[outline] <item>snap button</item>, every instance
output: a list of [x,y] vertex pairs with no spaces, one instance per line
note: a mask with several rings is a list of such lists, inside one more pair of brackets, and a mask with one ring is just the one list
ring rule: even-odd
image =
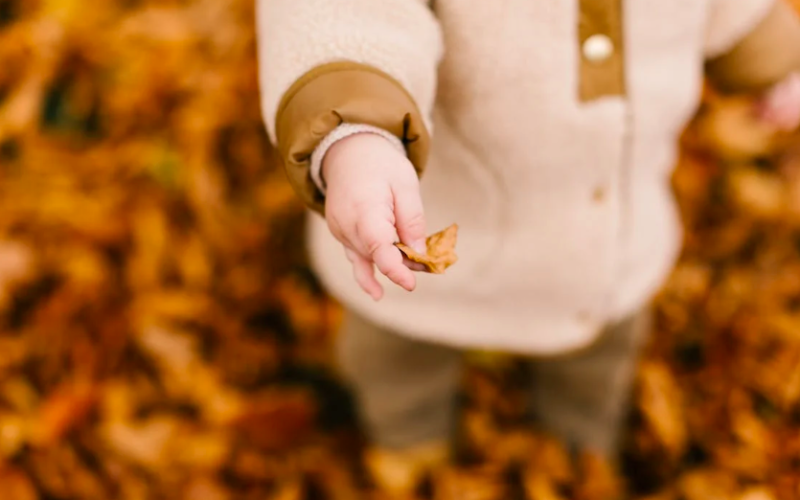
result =
[[589,62],[599,63],[608,59],[614,53],[614,44],[608,36],[601,34],[595,34],[586,39],[583,43],[582,48],[583,55]]
[[592,193],[592,197],[594,201],[598,203],[602,202],[605,198],[606,194],[606,191],[604,187],[596,187]]

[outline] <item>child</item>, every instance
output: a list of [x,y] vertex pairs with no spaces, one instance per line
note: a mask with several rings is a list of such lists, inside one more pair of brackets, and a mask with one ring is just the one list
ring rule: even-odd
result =
[[[261,0],[258,15],[263,109],[267,127],[284,160],[290,181],[309,206],[325,216],[309,219],[311,261],[325,284],[348,310],[340,342],[340,361],[358,394],[374,447],[371,460],[394,467],[374,471],[387,487],[402,491],[414,469],[444,457],[462,349],[504,350],[531,356],[531,407],[541,425],[571,444],[613,455],[647,319],[646,306],[675,261],[680,245],[680,229],[669,181],[676,155],[676,139],[698,105],[704,70],[721,91],[768,92],[760,116],[780,128],[796,127],[800,114],[800,79],[791,73],[800,68],[800,23],[785,0],[477,0]],[[421,249],[427,229],[440,229],[459,223],[458,263],[441,276],[414,274],[393,243],[399,241]]]

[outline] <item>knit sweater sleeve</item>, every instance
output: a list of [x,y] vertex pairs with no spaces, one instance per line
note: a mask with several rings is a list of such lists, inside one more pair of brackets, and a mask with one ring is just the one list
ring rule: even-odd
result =
[[257,0],[257,28],[262,112],[270,138],[277,147],[292,185],[308,205],[320,212],[324,211],[324,197],[309,174],[312,155],[324,138],[342,124],[366,125],[387,131],[401,141],[412,164],[421,173],[427,160],[431,123],[431,114],[436,92],[436,73],[443,49],[440,27],[426,0]]

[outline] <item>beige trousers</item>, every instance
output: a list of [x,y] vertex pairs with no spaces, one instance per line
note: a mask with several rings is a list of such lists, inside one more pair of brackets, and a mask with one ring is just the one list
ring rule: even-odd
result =
[[[457,349],[414,340],[378,327],[348,311],[338,341],[338,359],[341,369],[355,391],[367,431],[376,446],[400,449],[451,437],[456,397],[464,353]],[[641,313],[606,328],[593,345],[582,350],[558,356],[536,358],[529,361],[532,413],[541,427],[573,446],[610,454],[616,453],[619,435],[627,410],[639,353],[649,330],[649,314]]]

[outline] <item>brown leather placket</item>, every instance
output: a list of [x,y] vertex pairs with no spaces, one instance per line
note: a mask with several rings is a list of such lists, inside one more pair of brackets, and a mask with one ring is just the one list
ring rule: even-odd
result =
[[[622,96],[626,94],[624,59],[623,14],[623,0],[579,0],[579,11],[578,44],[580,66],[579,71],[579,97],[582,102],[591,101],[606,96]],[[600,61],[593,61],[586,57],[583,51],[586,40],[595,35],[604,35],[613,43],[613,52],[606,58]]]

